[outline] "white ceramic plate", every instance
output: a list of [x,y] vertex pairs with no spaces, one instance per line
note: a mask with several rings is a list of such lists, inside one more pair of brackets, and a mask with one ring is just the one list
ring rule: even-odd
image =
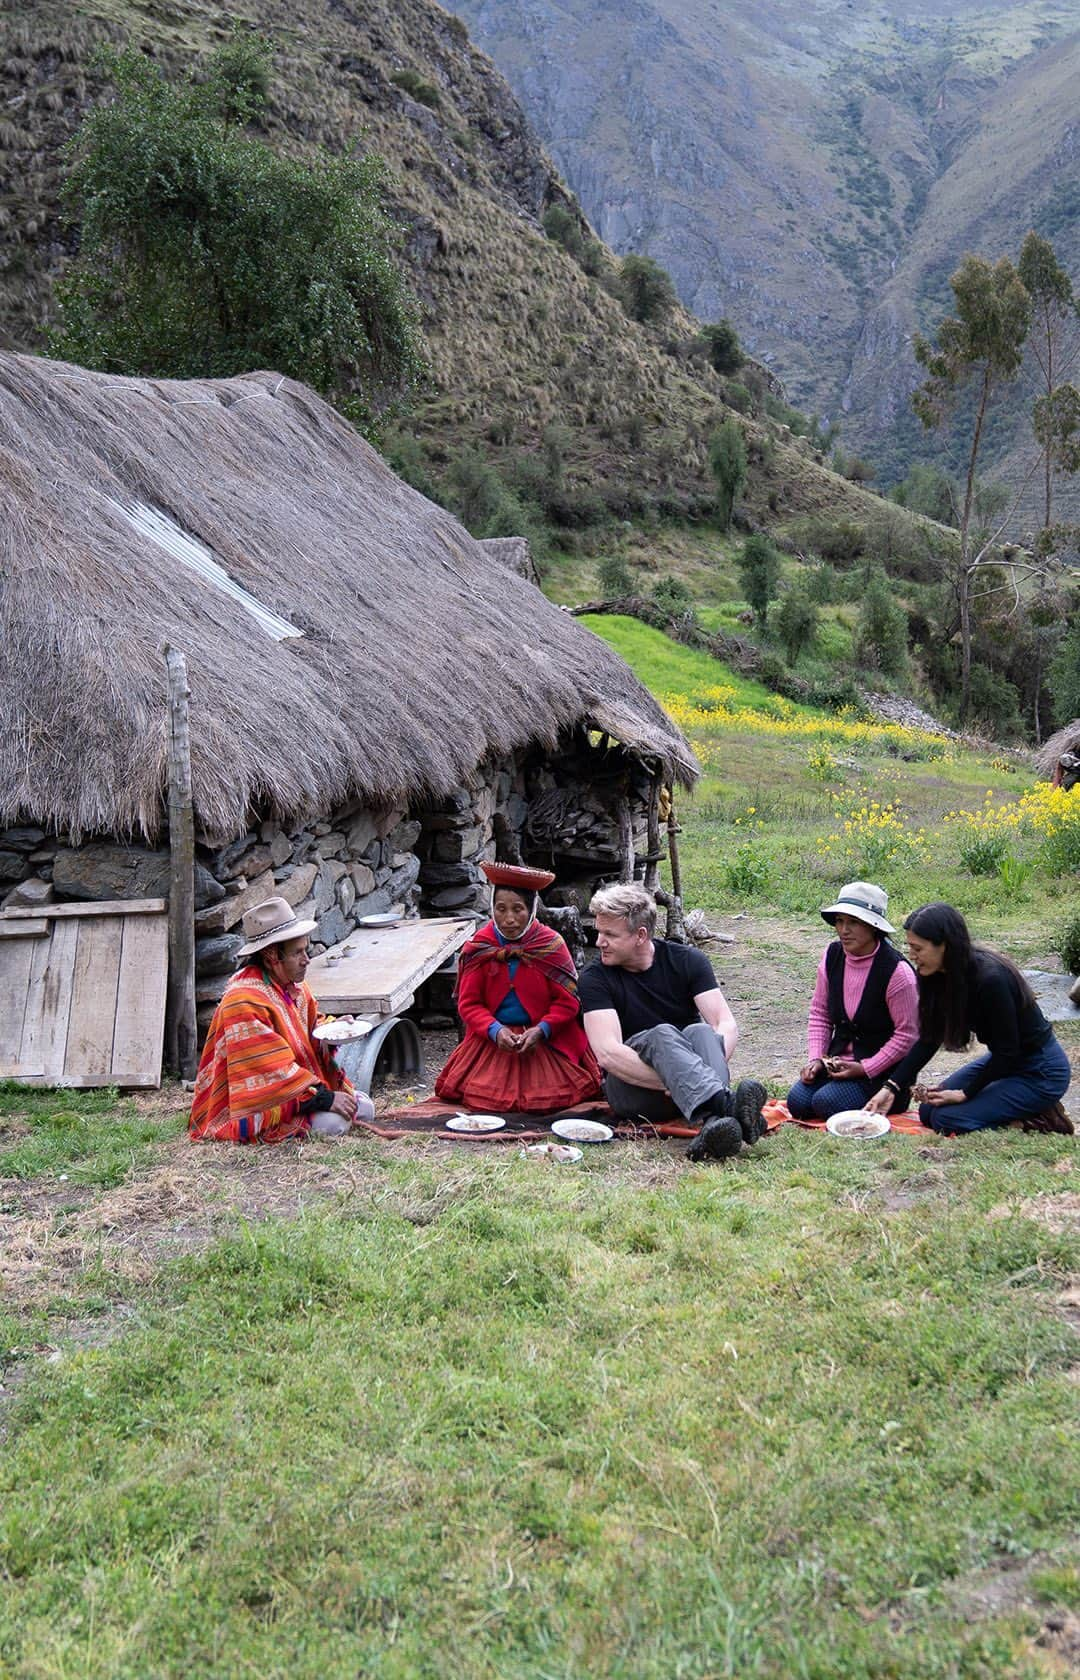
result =
[[502,1116],[490,1115],[466,1114],[462,1113],[447,1119],[446,1126],[448,1130],[465,1133],[486,1133],[501,1129],[506,1125]]
[[565,1118],[553,1122],[551,1129],[560,1137],[576,1143],[597,1143],[609,1141],[613,1138],[613,1129],[602,1123],[582,1118]]
[[583,1151],[572,1144],[543,1142],[525,1146],[522,1152],[527,1156],[537,1158],[547,1158],[562,1163],[574,1162],[582,1159]]
[[359,918],[357,923],[357,927],[370,928],[385,927],[396,925],[401,919],[398,915],[392,912],[369,915]]
[[887,1116],[870,1113],[864,1110],[842,1111],[830,1117],[826,1123],[826,1128],[833,1136],[860,1141],[871,1141],[883,1136],[892,1129]]
[[321,1023],[314,1030],[313,1036],[317,1039],[335,1043],[342,1043],[365,1037],[373,1030],[370,1022],[360,1020],[348,1021],[334,1019]]

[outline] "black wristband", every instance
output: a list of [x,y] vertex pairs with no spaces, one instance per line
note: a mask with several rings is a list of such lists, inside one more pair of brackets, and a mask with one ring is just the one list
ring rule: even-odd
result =
[[899,1096],[900,1088],[896,1082],[890,1079],[886,1079],[883,1083],[884,1087],[892,1092],[895,1096]]

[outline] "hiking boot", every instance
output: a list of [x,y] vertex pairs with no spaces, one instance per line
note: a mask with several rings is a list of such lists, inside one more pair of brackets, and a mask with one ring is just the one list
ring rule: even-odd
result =
[[733,1095],[733,1115],[739,1125],[743,1141],[748,1145],[752,1145],[766,1133],[767,1125],[762,1111],[767,1099],[766,1087],[759,1081],[751,1079],[738,1082]]
[[734,1118],[726,1116],[718,1116],[707,1121],[686,1151],[688,1159],[695,1161],[726,1158],[737,1155],[742,1146],[743,1136],[740,1126]]
[[1060,1101],[1056,1101],[1045,1110],[1024,1122],[1024,1129],[1042,1133],[1052,1133],[1064,1135],[1073,1135],[1075,1130],[1073,1123]]

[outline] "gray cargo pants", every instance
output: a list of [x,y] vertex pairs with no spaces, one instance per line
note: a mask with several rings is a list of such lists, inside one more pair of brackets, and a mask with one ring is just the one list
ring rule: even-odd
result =
[[687,1119],[702,1105],[730,1086],[729,1070],[720,1036],[703,1021],[682,1029],[664,1023],[632,1036],[626,1042],[663,1080],[664,1092],[637,1086],[609,1073],[604,1078],[605,1099],[620,1118],[639,1118],[655,1124],[681,1115]]

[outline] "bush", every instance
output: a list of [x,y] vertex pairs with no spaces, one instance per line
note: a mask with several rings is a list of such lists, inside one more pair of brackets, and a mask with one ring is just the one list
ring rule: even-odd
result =
[[719,322],[702,326],[700,341],[714,370],[723,375],[733,374],[741,368],[745,359],[736,330],[730,321],[725,318]]
[[673,577],[664,577],[655,584],[652,591],[652,598],[662,610],[676,617],[686,617],[693,616],[693,595],[687,585],[680,579]]
[[958,843],[958,851],[961,867],[974,876],[989,876],[997,873],[1008,852],[1009,836],[1000,832],[972,830],[966,838],[961,838]]
[[1019,735],[1023,728],[1020,707],[1020,695],[1015,686],[1004,677],[981,662],[973,662],[971,669],[970,698],[970,713],[993,737],[1009,737]]
[[744,383],[737,381],[728,381],[725,388],[725,399],[728,405],[740,413],[750,413],[753,408],[753,398],[750,390]]
[[813,646],[818,631],[818,608],[804,591],[798,588],[790,588],[783,594],[773,620],[773,628],[780,641],[789,665],[794,667],[801,652]]
[[891,677],[898,677],[905,671],[907,663],[907,615],[903,607],[895,600],[888,581],[879,567],[872,571],[859,613],[855,644],[856,656],[860,663],[870,666]]
[[635,580],[628,564],[624,557],[618,554],[604,556],[598,568],[598,582],[605,600],[619,599],[635,593]]
[[519,535],[536,541],[538,535],[534,518],[515,493],[501,478],[493,466],[474,450],[463,450],[450,461],[445,483],[453,509],[472,534],[478,538]]
[[1066,971],[1071,975],[1080,975],[1080,911],[1076,911],[1061,925],[1051,942],[1051,947],[1060,958]]
[[721,874],[723,882],[728,889],[742,897],[750,898],[762,895],[768,890],[771,877],[771,864],[757,841],[748,840],[737,847],[733,855],[722,864]]
[[850,564],[865,552],[866,532],[862,526],[852,521],[832,519],[822,514],[806,517],[791,528],[791,538],[804,551],[812,551],[826,560],[841,564]]
[[585,240],[580,217],[574,215],[568,206],[562,203],[554,203],[543,213],[542,226],[547,237],[562,246],[574,260],[580,262],[584,252]]
[[641,323],[651,322],[670,312],[676,302],[676,294],[670,277],[664,269],[651,258],[633,253],[624,258],[620,265],[618,279],[618,295],[629,318]]
[[391,82],[418,102],[437,110],[441,104],[441,97],[437,88],[431,83],[423,79],[418,72],[407,68],[392,73],[390,77]]

